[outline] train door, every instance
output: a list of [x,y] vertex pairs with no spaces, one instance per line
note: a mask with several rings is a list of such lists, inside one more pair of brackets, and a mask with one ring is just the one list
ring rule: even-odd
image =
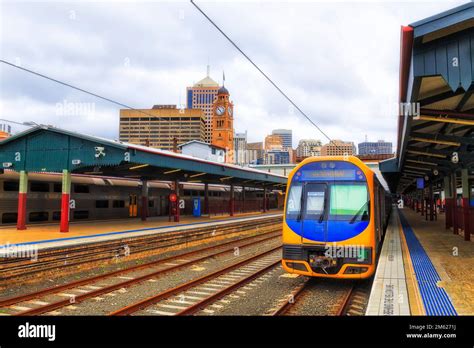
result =
[[316,241],[320,242],[326,240],[327,220],[327,213],[326,208],[328,204],[327,199],[327,185],[323,183],[306,183],[304,187],[304,193],[303,191],[304,198],[302,222],[302,232],[303,242],[307,242]]
[[138,212],[137,201],[137,195],[135,194],[130,194],[129,199],[129,217],[137,217]]

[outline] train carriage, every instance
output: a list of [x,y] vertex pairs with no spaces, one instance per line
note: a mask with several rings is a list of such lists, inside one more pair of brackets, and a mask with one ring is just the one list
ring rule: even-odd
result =
[[283,230],[283,267],[286,271],[314,277],[345,278],[367,278],[373,275],[378,254],[388,220],[391,206],[390,196],[380,183],[375,173],[356,156],[323,156],[308,158],[301,163],[289,174],[285,204]]

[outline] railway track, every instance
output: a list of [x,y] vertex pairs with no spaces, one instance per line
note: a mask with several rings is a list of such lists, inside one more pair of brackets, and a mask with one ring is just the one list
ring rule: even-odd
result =
[[[334,310],[329,312],[328,315],[341,316],[358,316],[365,315],[365,309],[370,291],[370,281],[362,281],[362,283],[355,283],[349,284],[349,286],[340,299],[336,302]],[[306,279],[291,292],[285,300],[281,301],[279,305],[268,315],[275,316],[280,316],[285,315],[292,309],[295,304],[303,298],[308,290],[311,280],[310,278],[306,277]]]
[[[0,301],[0,306],[5,314],[16,315],[37,315],[47,313],[72,304],[77,304],[87,299],[128,287],[182,268],[191,266],[209,259],[231,253],[237,249],[242,249],[275,240],[280,237],[280,233],[272,231],[256,236],[245,237],[240,239],[202,248],[188,252],[120,270],[115,271],[57,286]],[[64,300],[63,290],[76,291],[80,294],[69,296]],[[48,301],[44,299],[51,295],[62,296],[62,300]],[[147,269],[148,273],[134,277],[130,277],[131,273]],[[108,281],[112,280],[112,284],[100,285],[103,280]],[[197,255],[197,258],[186,259]]]
[[137,258],[144,254],[151,253],[164,249],[172,249],[185,245],[196,244],[212,238],[223,238],[229,235],[250,233],[256,230],[263,231],[274,230],[280,227],[281,217],[272,217],[267,219],[239,221],[223,225],[214,225],[196,228],[192,231],[187,230],[183,231],[167,232],[152,235],[126,238],[115,241],[99,242],[64,248],[52,248],[39,252],[36,262],[26,258],[12,258],[4,257],[0,258],[0,284],[18,278],[24,279],[26,277],[48,272],[57,272],[58,268],[63,273],[68,273],[66,269],[108,261],[119,260],[125,256],[129,259]]
[[281,245],[241,261],[237,263],[218,270],[212,273],[165,291],[138,302],[125,307],[111,313],[109,315],[130,315],[141,311],[147,314],[170,315],[191,315],[197,312],[205,309],[205,307],[252,281],[280,264],[281,256]]

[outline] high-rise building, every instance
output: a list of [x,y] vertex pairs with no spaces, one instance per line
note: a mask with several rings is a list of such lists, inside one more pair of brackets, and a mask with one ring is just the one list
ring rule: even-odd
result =
[[314,139],[302,139],[301,141],[300,139],[298,146],[296,150],[296,156],[301,159],[308,157],[319,156],[321,155],[321,150],[322,144],[320,140]]
[[202,109],[179,109],[174,105],[156,105],[151,109],[142,109],[138,110],[124,109],[120,109],[120,118],[119,137],[121,141],[167,150],[174,150],[177,145],[193,140],[205,141],[205,118]]
[[243,132],[245,133],[235,133],[234,138],[234,158],[235,164],[242,165],[248,164],[247,159],[246,153],[247,145],[247,131]]
[[268,165],[269,164],[289,164],[290,162],[290,156],[288,151],[276,150],[265,151],[264,164]]
[[246,154],[246,163],[253,164],[263,164],[264,154],[264,149],[263,142],[255,142],[253,143],[247,143]]
[[376,142],[370,142],[366,141],[358,144],[358,151],[359,155],[373,155],[388,154],[392,154],[392,143],[390,142],[386,142],[383,140],[379,140]]
[[276,129],[272,131],[272,135],[275,135],[280,137],[282,141],[282,143],[283,149],[288,150],[292,148],[292,130],[290,129]]
[[186,96],[188,109],[202,109],[204,113],[206,124],[205,142],[211,143],[212,139],[212,130],[213,104],[216,98],[220,85],[209,76],[210,72],[208,65],[207,70],[207,76],[193,85],[192,87],[187,87],[187,94]]
[[233,103],[229,100],[230,96],[228,91],[223,85],[218,91],[216,99],[213,106],[212,127],[212,144],[220,147],[226,149],[226,163],[234,163],[234,146],[233,111]]
[[282,139],[280,135],[269,135],[265,137],[265,149],[266,151],[275,150],[283,150],[283,146]]
[[341,140],[332,140],[331,142],[322,146],[321,151],[321,155],[324,156],[336,156],[351,155],[355,155],[356,153],[356,148],[353,142],[345,142]]

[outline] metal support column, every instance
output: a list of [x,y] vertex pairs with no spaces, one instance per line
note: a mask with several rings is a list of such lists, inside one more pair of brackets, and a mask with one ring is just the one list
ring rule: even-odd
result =
[[450,181],[450,176],[445,176],[447,177],[444,177],[443,185],[445,200],[445,204],[444,208],[445,214],[445,228],[448,229],[452,227],[452,212],[451,208],[452,200],[452,189]]
[[67,170],[63,170],[62,177],[62,186],[61,209],[60,232],[69,232],[70,207],[70,200],[71,178],[71,173]]
[[233,182],[230,186],[229,206],[229,214],[230,216],[234,216],[234,185]]
[[205,215],[209,215],[210,214],[209,211],[209,187],[208,183],[205,183],[204,188],[204,213]]
[[470,235],[471,231],[470,226],[470,211],[469,190],[470,192],[469,183],[469,174],[468,169],[461,169],[462,195],[462,204],[463,214],[464,236],[464,241],[470,241]]
[[26,230],[26,206],[27,202],[28,180],[28,173],[24,170],[20,171],[19,186],[18,204],[17,225],[17,230]]
[[263,212],[265,213],[267,211],[266,198],[267,194],[267,190],[265,186],[264,185],[263,192]]
[[452,218],[453,234],[458,234],[457,212],[457,185],[456,172],[453,172],[451,180],[452,188],[452,198],[453,196],[452,203]]
[[180,187],[179,180],[176,180],[175,183],[175,190],[177,198],[176,202],[176,206],[174,218],[174,222],[179,222],[180,220]]
[[142,205],[141,212],[141,219],[142,221],[146,221],[148,216],[149,216],[148,211],[148,197],[149,193],[148,186],[148,181],[146,180],[142,180],[141,200],[141,207]]

